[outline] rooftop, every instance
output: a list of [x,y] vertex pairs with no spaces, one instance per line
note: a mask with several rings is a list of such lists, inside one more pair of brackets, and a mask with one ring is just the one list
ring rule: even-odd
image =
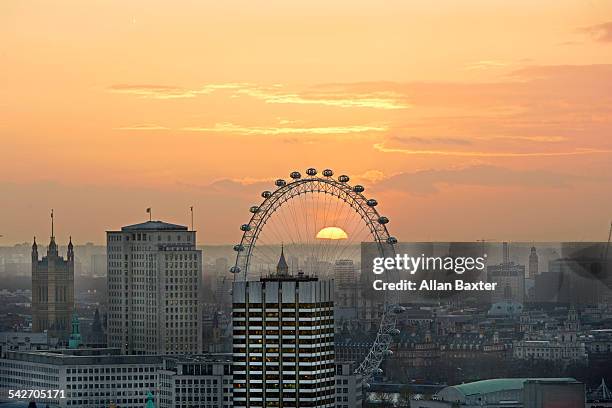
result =
[[574,383],[577,381],[573,378],[503,378],[499,379],[491,379],[451,386],[466,396],[473,395],[488,394],[508,390],[518,390],[523,389],[524,383],[530,381],[560,383]]
[[166,231],[171,230],[175,231],[179,230],[182,231],[186,231],[189,229],[185,226],[168,223],[159,220],[149,221],[142,223],[121,227],[121,231],[159,231],[161,230]]

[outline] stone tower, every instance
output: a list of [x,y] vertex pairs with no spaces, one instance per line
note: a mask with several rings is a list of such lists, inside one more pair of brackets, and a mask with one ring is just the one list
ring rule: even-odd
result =
[[37,243],[35,237],[32,247],[32,332],[47,332],[50,336],[62,339],[67,339],[71,329],[71,321],[74,305],[74,252],[73,245],[70,238],[66,260],[58,254],[58,247],[55,241],[53,222],[53,210],[51,216],[51,234],[50,241],[47,251],[47,255],[39,259]]

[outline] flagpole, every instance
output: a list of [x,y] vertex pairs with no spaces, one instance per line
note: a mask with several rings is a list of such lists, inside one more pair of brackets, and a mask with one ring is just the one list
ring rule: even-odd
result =
[[194,231],[194,219],[193,206],[190,206],[191,218],[191,230]]

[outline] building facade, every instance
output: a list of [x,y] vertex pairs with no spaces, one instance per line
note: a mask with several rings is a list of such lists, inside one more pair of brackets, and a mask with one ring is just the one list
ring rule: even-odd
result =
[[196,231],[188,231],[187,227],[158,221],[149,221],[144,223],[124,227],[119,231],[107,231],[108,295],[108,346],[120,348],[124,354],[198,354],[202,352],[202,304],[201,300],[202,274],[202,252],[196,248]]
[[[82,349],[78,350],[60,350],[40,352],[8,352],[4,358],[0,359],[0,390],[12,389],[59,390],[64,392],[47,398],[36,398],[37,402],[55,405],[62,407],[94,408],[107,407],[113,405],[124,408],[140,408],[144,406],[147,390],[157,394],[158,380],[158,371],[162,366],[162,356],[133,356],[120,355],[118,349]],[[0,401],[8,396],[2,393]]]
[[217,354],[215,355],[202,355],[185,357],[169,358],[164,360],[163,367],[159,372],[159,408],[190,408],[194,407],[207,408],[232,408],[232,354]]
[[53,226],[53,213],[52,216],[51,236],[46,255],[39,259],[37,242],[34,237],[31,254],[32,296],[32,329],[33,333],[47,332],[49,336],[64,339],[69,335],[74,303],[74,250],[71,238],[68,247],[66,259],[59,255],[58,247],[55,241]]
[[335,377],[336,387],[336,408],[359,408],[363,406],[363,379],[361,375],[354,372],[358,365],[354,362],[336,362],[336,369]]
[[320,281],[316,278],[299,273],[294,276],[289,274],[286,260],[282,251],[276,273],[257,281],[233,282],[234,365],[233,378],[234,407],[335,407],[334,309],[334,281]]

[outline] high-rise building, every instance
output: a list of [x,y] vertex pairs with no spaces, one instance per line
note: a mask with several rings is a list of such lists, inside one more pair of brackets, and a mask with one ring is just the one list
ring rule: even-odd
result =
[[202,273],[202,251],[196,249],[196,231],[188,231],[187,227],[158,221],[149,221],[144,223],[122,227],[121,231],[107,231],[108,295],[108,347],[117,347],[127,354],[193,354],[202,352],[202,305],[201,301]]
[[74,250],[71,238],[68,247],[66,259],[59,255],[57,245],[55,241],[52,211],[51,216],[51,236],[46,256],[39,260],[38,255],[38,248],[35,237],[32,247],[31,257],[32,261],[31,267],[32,275],[32,332],[46,332],[51,336],[66,339],[70,332],[71,326],[71,320],[74,304]]
[[334,267],[334,278],[336,283],[338,287],[342,287],[354,285],[357,279],[356,275],[354,262],[351,260],[345,259],[336,260]]
[[539,258],[535,247],[531,247],[529,258],[528,274],[528,278],[535,279],[535,277],[538,273],[539,267]]
[[333,280],[323,281],[300,272],[296,275],[291,275],[282,249],[276,272],[257,281],[233,282],[234,364],[233,378],[234,386],[234,407],[335,407],[334,307],[333,303],[334,289]]

